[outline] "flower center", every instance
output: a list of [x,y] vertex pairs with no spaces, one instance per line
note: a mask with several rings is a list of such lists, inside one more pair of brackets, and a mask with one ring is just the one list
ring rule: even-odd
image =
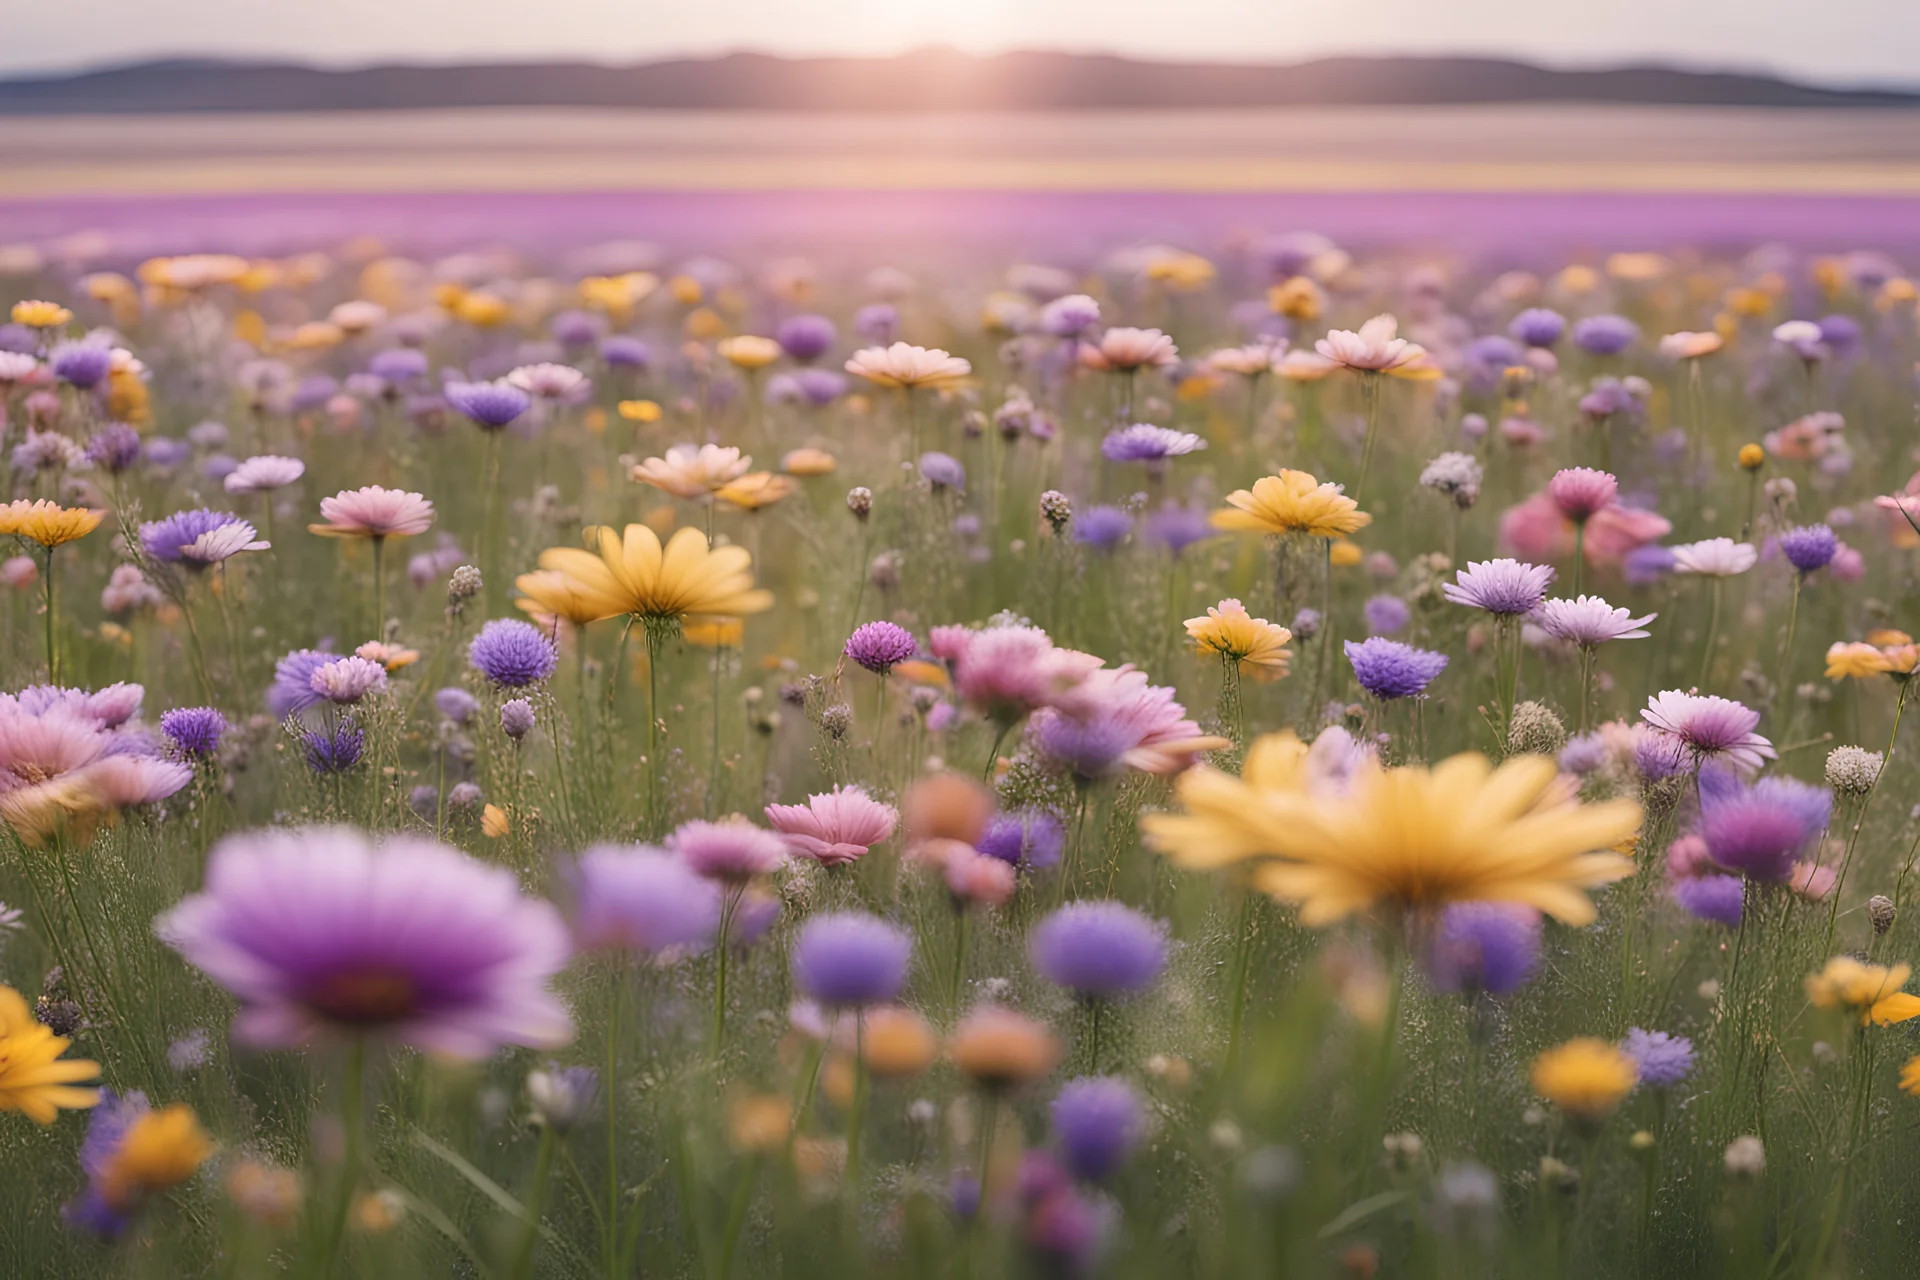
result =
[[393,970],[367,969],[329,975],[309,996],[306,1003],[332,1020],[351,1024],[371,1024],[397,1020],[416,1008],[416,992],[410,976]]

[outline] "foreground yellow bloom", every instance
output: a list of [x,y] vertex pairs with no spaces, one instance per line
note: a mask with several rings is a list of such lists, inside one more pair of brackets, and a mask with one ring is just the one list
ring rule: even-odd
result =
[[193,1110],[185,1104],[175,1104],[160,1110],[147,1112],[134,1121],[99,1174],[97,1188],[103,1200],[114,1209],[123,1209],[150,1195],[161,1193],[189,1179],[212,1153],[212,1145]]
[[1285,647],[1292,637],[1290,630],[1264,619],[1252,618],[1240,600],[1229,598],[1208,609],[1207,616],[1187,619],[1184,624],[1199,653],[1235,660],[1241,673],[1265,680],[1278,679],[1287,673],[1291,653]]
[[1319,483],[1310,473],[1285,469],[1277,475],[1259,479],[1250,490],[1237,490],[1227,496],[1230,509],[1213,513],[1212,522],[1215,528],[1280,535],[1301,533],[1322,539],[1352,533],[1372,522],[1372,516],[1358,510],[1356,501],[1345,496],[1338,485]]
[[1830,959],[1821,972],[1807,977],[1804,984],[1809,1001],[1817,1008],[1846,1010],[1858,1014],[1862,1024],[1886,1026],[1920,1016],[1920,997],[1900,990],[1911,975],[1911,967],[1903,963],[1891,967],[1866,964],[1850,957],[1841,956]]
[[97,1089],[78,1087],[81,1082],[98,1078],[98,1064],[87,1060],[58,1060],[71,1042],[34,1019],[25,999],[12,987],[0,986],[0,1111],[19,1111],[43,1126],[52,1124],[59,1109],[83,1109],[97,1105]]
[[1531,1076],[1535,1090],[1566,1113],[1582,1120],[1597,1121],[1609,1116],[1637,1083],[1638,1071],[1634,1060],[1615,1045],[1592,1037],[1578,1037],[1544,1052],[1533,1061]]
[[[575,548],[552,548],[540,555],[539,568],[566,578],[566,590],[580,606],[593,612],[595,620],[625,614],[651,618],[705,617],[758,614],[772,607],[772,593],[753,587],[750,552],[734,544],[712,549],[699,529],[682,528],[663,546],[651,527],[630,523],[622,533],[607,527],[588,529],[588,539],[598,546],[598,554]],[[525,577],[518,585],[533,596]],[[531,584],[537,592],[545,582]]]
[[11,309],[12,322],[34,328],[57,328],[65,325],[73,318],[70,310],[55,303],[41,300],[24,300],[14,304]]
[[[538,570],[517,577],[514,584],[522,597],[515,602],[519,608],[538,619],[545,618],[560,619],[580,627],[608,616],[601,611],[601,601],[598,595],[587,591],[565,574],[546,570]],[[551,626],[543,623],[543,629],[552,630]]]
[[30,501],[21,499],[0,506],[0,535],[12,534],[30,539],[44,548],[52,548],[82,538],[97,528],[105,514],[105,510],[86,508],[66,508],[47,500]]
[[1585,891],[1631,875],[1634,863],[1613,848],[1638,833],[1642,810],[1629,799],[1584,805],[1560,782],[1552,759],[1523,755],[1495,767],[1478,754],[1461,754],[1434,766],[1383,767],[1371,757],[1360,758],[1345,789],[1310,787],[1309,750],[1289,733],[1257,739],[1239,779],[1203,765],[1186,772],[1175,785],[1184,813],[1145,816],[1140,823],[1151,845],[1180,865],[1198,869],[1252,861],[1252,883],[1280,901],[1299,904],[1302,923],[1319,927],[1380,904],[1419,911],[1467,901],[1511,902],[1531,906],[1573,926],[1589,924],[1597,914]]

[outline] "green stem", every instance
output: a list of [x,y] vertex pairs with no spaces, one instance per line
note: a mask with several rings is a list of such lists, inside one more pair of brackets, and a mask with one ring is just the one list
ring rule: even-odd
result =
[[1718,575],[1712,579],[1709,623],[1706,635],[1706,644],[1702,659],[1698,684],[1702,691],[1706,690],[1715,654],[1719,625],[1724,579]]
[[50,684],[57,684],[59,679],[58,658],[55,640],[55,619],[56,599],[54,565],[54,547],[50,545],[45,548],[46,567],[44,577],[45,614],[44,621],[45,650]]
[[384,537],[376,535],[372,540],[372,551],[375,609],[373,639],[384,641],[386,624],[386,592],[384,576]]
[[716,978],[712,1028],[713,1051],[717,1060],[724,1046],[731,927],[744,893],[744,888],[729,888],[723,900],[715,949],[716,963]]
[[322,1248],[319,1276],[331,1276],[340,1253],[358,1179],[364,1144],[363,1117],[366,1046],[363,1038],[356,1038],[351,1042],[344,1081],[341,1114],[345,1143],[339,1190]]
[[1797,614],[1805,575],[1796,571],[1793,582],[1793,589],[1788,622],[1785,632],[1775,696],[1777,711],[1781,699],[1789,696],[1789,679],[1791,672],[1793,649],[1797,625]]
[[606,1104],[606,1153],[605,1190],[607,1203],[603,1244],[603,1259],[608,1280],[618,1280],[618,1251],[620,1215],[617,1104],[619,1091],[618,1068],[624,989],[627,974],[625,960],[615,958],[610,969],[609,1012],[606,1038],[604,1072],[601,1088]]
[[555,1130],[550,1124],[542,1127],[530,1192],[525,1207],[526,1223],[511,1272],[512,1280],[524,1280],[531,1275],[534,1256],[540,1232],[540,1226],[556,1143]]
[[1361,375],[1362,397],[1366,408],[1367,426],[1358,481],[1352,495],[1356,503],[1360,502],[1364,494],[1376,441],[1378,427],[1380,391],[1379,379],[1381,375],[1364,371]]
[[1235,956],[1226,1071],[1229,1081],[1237,1074],[1251,960],[1255,901],[1253,889],[1244,887],[1235,943]]

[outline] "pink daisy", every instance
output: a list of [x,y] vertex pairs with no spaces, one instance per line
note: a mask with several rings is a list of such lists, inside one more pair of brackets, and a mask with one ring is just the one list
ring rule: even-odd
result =
[[435,517],[434,505],[421,494],[369,485],[357,490],[345,490],[321,501],[321,513],[326,522],[308,525],[309,531],[322,536],[379,538],[408,536],[424,532],[433,524]]
[[783,836],[794,853],[810,857],[829,867],[852,863],[865,855],[872,846],[891,837],[898,823],[898,812],[857,786],[835,788],[831,793],[810,795],[804,805],[766,805],[765,814],[772,827]]
[[1756,772],[1765,760],[1777,756],[1769,740],[1754,732],[1761,714],[1735,701],[1716,696],[1694,694],[1672,690],[1652,696],[1641,717],[1653,730],[1679,741],[1692,753],[1696,763],[1720,758],[1748,773]]

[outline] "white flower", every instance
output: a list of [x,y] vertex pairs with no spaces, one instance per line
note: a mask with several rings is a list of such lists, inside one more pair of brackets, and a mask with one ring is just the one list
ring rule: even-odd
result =
[[555,363],[539,363],[516,368],[506,375],[506,383],[534,396],[551,400],[562,399],[572,394],[587,383],[587,375],[573,367]]
[[951,385],[971,374],[971,362],[937,348],[925,348],[902,342],[895,342],[889,347],[871,347],[858,350],[845,364],[846,371],[882,386],[910,388],[924,386],[937,387]]
[[291,484],[304,474],[306,464],[298,459],[275,455],[257,455],[242,462],[225,479],[224,484],[228,493],[241,494],[276,489]]
[[202,564],[220,563],[243,551],[257,551],[269,549],[271,543],[257,539],[254,527],[246,521],[236,520],[202,534],[192,542],[179,547],[180,558]]
[[1606,641],[1620,639],[1645,638],[1650,634],[1641,628],[1659,615],[1653,614],[1634,619],[1626,608],[1614,608],[1600,597],[1583,595],[1574,600],[1553,599],[1543,602],[1539,612],[1539,623],[1543,630],[1557,639],[1585,646],[1594,646]]
[[1423,347],[1397,337],[1397,320],[1391,315],[1381,314],[1365,322],[1358,331],[1334,330],[1315,343],[1315,349],[1320,356],[1337,364],[1362,372],[1387,372],[1413,364],[1426,356]]
[[1080,356],[1082,365],[1090,369],[1129,371],[1145,367],[1168,367],[1178,360],[1178,349],[1172,339],[1159,329],[1147,328],[1116,327],[1104,331],[1097,346],[1081,347]]
[[1758,552],[1751,544],[1737,543],[1726,536],[1672,547],[1676,571],[1715,577],[1735,576],[1752,568],[1758,559]]

